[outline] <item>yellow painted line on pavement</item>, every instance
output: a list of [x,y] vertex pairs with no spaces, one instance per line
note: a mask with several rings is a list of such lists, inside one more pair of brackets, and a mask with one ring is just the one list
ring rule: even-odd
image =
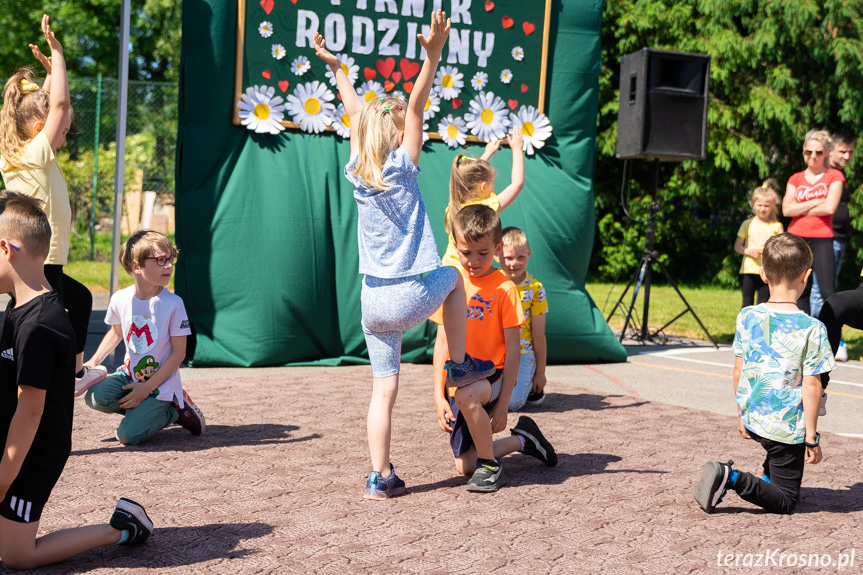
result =
[[[688,369],[665,366],[641,362],[633,361],[630,360],[629,363],[636,365],[674,371],[678,371],[702,375],[705,375],[727,379],[731,379],[732,375],[725,375]],[[863,399],[863,396],[842,393],[829,390],[825,392],[829,395],[834,395],[859,399]]]

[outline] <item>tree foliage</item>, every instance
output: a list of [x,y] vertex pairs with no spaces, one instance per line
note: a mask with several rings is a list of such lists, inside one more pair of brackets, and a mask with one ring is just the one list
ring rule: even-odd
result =
[[[863,3],[850,0],[623,0],[606,3],[603,30],[603,66],[600,82],[600,112],[598,117],[596,203],[600,249],[594,254],[592,270],[605,279],[632,272],[644,248],[645,224],[633,222],[624,215],[621,199],[622,161],[614,158],[617,129],[618,88],[621,56],[645,47],[711,55],[706,161],[661,164],[658,199],[663,208],[657,219],[657,247],[677,280],[738,285],[739,256],[731,250],[738,226],[750,213],[747,194],[769,176],[776,180],[782,192],[790,175],[805,168],[801,152],[803,135],[811,128],[841,129],[857,136],[863,135],[863,31]],[[632,190],[623,197],[635,218],[644,219],[652,197],[652,166],[647,161],[636,161],[632,167]],[[863,179],[859,175],[861,148],[846,175],[853,190],[851,210],[855,229],[863,231]],[[863,257],[863,238],[855,231],[846,258],[854,263],[845,266],[848,276],[855,276]]]
[[[80,0],[73,2],[58,0],[46,0],[40,3],[29,3],[18,0],[0,0],[0,29],[4,30],[0,38],[0,77],[9,77],[19,66],[31,64],[38,66],[28,48],[28,43],[37,43],[46,51],[40,28],[41,17],[44,12],[50,16],[58,38],[63,45],[70,77],[96,76],[99,72],[107,77],[117,77],[119,57],[120,3],[115,0]],[[146,0],[131,2],[129,80],[177,82],[179,76],[182,2],[171,0]]]

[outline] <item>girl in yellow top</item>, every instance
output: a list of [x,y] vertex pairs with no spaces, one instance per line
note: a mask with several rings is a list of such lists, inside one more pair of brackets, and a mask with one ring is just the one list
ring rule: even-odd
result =
[[50,49],[50,58],[45,56],[36,45],[29,45],[34,56],[45,67],[46,77],[42,88],[36,84],[33,69],[24,67],[18,70],[6,83],[3,90],[3,106],[0,112],[0,169],[6,188],[39,199],[47,216],[52,232],[48,256],[45,261],[45,276],[64,304],[76,335],[77,348],[76,365],[78,385],[91,384],[104,378],[107,374],[105,367],[83,368],[83,357],[92,306],[92,295],[86,287],[63,273],[63,265],[67,263],[71,232],[72,214],[66,182],[55,155],[56,151],[66,145],[66,135],[71,125],[72,113],[66,67],[62,47],[51,29],[48,16],[43,14],[41,28]]
[[501,145],[501,140],[494,139],[487,144],[483,154],[479,159],[460,154],[455,157],[452,167],[449,190],[449,203],[444,217],[445,228],[449,236],[448,247],[442,259],[443,264],[461,269],[461,265],[456,251],[451,227],[451,223],[460,209],[468,205],[477,204],[485,205],[500,213],[512,203],[523,189],[525,177],[523,149],[523,137],[520,128],[515,126],[512,134],[506,137],[512,152],[512,162],[511,183],[499,194],[495,193],[496,170],[489,162],[490,157],[498,151]]
[[757,290],[759,304],[767,301],[769,297],[769,288],[760,275],[762,264],[761,256],[766,240],[785,231],[782,224],[777,220],[778,210],[781,200],[773,180],[769,179],[751,193],[750,203],[755,216],[744,221],[739,229],[733,249],[744,256],[740,269],[743,298],[743,307],[754,305],[754,295]]

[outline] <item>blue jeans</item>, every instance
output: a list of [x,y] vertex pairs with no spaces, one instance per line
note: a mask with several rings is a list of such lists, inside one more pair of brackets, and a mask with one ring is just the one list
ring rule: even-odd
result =
[[507,411],[513,412],[517,411],[525,405],[527,398],[532,390],[534,377],[536,369],[536,360],[533,352],[521,353],[517,381],[513,390]]
[[[813,283],[810,295],[810,302],[811,316],[817,318],[824,303],[818,285],[817,278],[813,269]],[[838,286],[838,277],[847,243],[834,239],[833,244],[835,271],[835,285]]]

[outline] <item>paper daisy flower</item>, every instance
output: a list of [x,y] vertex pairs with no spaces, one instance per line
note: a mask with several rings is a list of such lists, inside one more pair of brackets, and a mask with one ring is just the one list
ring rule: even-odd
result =
[[524,57],[525,53],[523,48],[519,46],[515,46],[517,47],[513,48],[511,53],[513,58],[517,61],[522,61]]
[[438,89],[440,96],[446,100],[451,100],[458,97],[464,85],[463,78],[463,74],[459,72],[456,67],[445,65],[439,69],[434,80],[434,84]]
[[440,111],[440,98],[436,92],[432,91],[429,95],[423,111],[423,118],[425,122],[435,117],[436,113]]
[[467,128],[464,119],[449,114],[439,122],[437,130],[439,134],[444,142],[450,147],[455,148],[465,145],[467,134]]
[[541,113],[533,106],[521,106],[517,114],[513,113],[510,115],[513,126],[521,126],[524,143],[524,151],[529,155],[533,155],[535,150],[544,146],[545,141],[552,133],[552,127],[547,116]]
[[403,102],[407,102],[404,92],[400,91],[394,91],[389,95],[394,98]]
[[319,133],[332,123],[332,116],[335,110],[335,105],[330,103],[336,96],[327,88],[326,84],[319,81],[312,82],[298,85],[293,93],[287,97],[287,108],[294,122],[300,125],[303,131]]
[[265,38],[272,36],[274,31],[272,23],[268,21],[264,21],[259,24],[258,30],[261,36]]
[[430,138],[429,131],[428,133],[429,128],[429,124],[425,123],[423,125],[423,144],[429,140]]
[[503,139],[511,123],[506,103],[492,92],[481,92],[477,97],[470,101],[469,110],[464,117],[467,122],[466,126],[480,141],[487,142],[494,138]]
[[504,84],[508,84],[512,81],[513,77],[513,72],[509,69],[506,69],[502,70],[500,75],[500,79]]
[[286,51],[283,45],[279,44],[274,44],[271,49],[271,53],[274,58],[278,60],[283,59],[286,55]]
[[[341,53],[337,55],[337,57],[345,74],[352,85],[356,82],[359,76],[359,67],[355,62],[354,58],[347,54]],[[326,66],[326,77],[329,81],[330,85],[337,86],[335,76],[329,66]]]
[[238,116],[241,120],[242,125],[257,133],[279,134],[285,127],[280,123],[284,118],[284,111],[285,105],[281,96],[275,96],[275,87],[257,85],[246,89],[238,103]]
[[291,72],[298,76],[301,76],[311,68],[311,64],[309,60],[306,56],[301,55],[294,59],[291,65]]
[[366,103],[385,96],[385,91],[383,85],[376,81],[371,80],[365,82],[357,89],[357,93],[363,100]]
[[332,126],[340,137],[347,139],[350,139],[350,118],[346,111],[344,104],[339,104],[336,108],[332,116]]
[[478,71],[471,80],[471,86],[477,91],[483,91],[487,87],[488,81],[488,74],[482,71]]

